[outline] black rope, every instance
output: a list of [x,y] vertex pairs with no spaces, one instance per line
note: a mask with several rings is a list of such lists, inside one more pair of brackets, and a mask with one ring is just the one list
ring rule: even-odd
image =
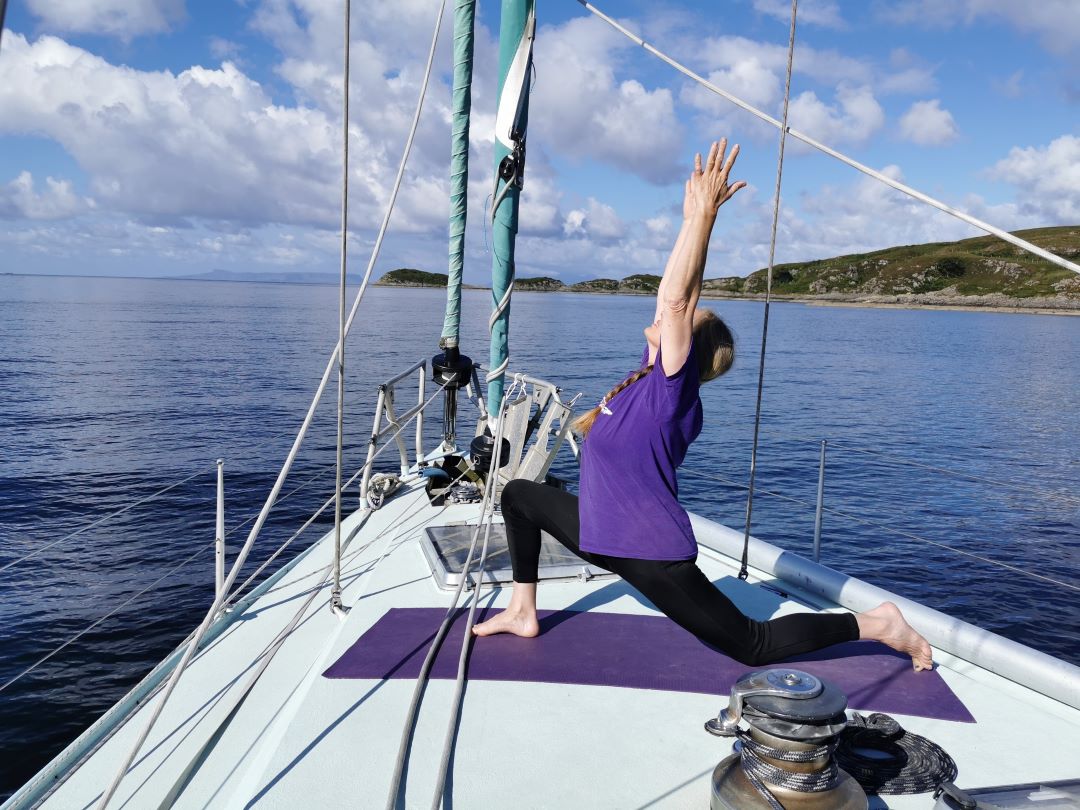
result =
[[4,27],[4,21],[7,3],[7,0],[0,0],[0,44],[2,44],[3,33]]
[[[867,794],[902,795],[935,791],[943,782],[952,782],[957,777],[957,767],[951,756],[935,743],[923,737],[906,731],[892,718],[877,712],[866,717],[855,713],[841,734],[835,758],[839,765],[857,780]],[[873,751],[877,756],[866,756],[859,751]]]
[[[784,810],[783,806],[769,790],[768,785],[804,793],[819,793],[834,789],[840,781],[840,772],[834,759],[830,756],[835,750],[837,743],[835,739],[822,746],[800,751],[788,750],[772,747],[756,741],[746,732],[740,729],[735,735],[739,738],[735,748],[740,754],[742,768],[748,779],[762,797],[769,803],[771,810]],[[808,772],[793,772],[768,762],[765,758],[777,761],[799,763],[805,763],[828,758],[827,764],[820,770]]]

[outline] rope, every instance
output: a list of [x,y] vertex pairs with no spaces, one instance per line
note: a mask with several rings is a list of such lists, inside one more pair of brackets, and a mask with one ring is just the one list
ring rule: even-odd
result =
[[336,426],[335,528],[334,537],[333,583],[330,602],[332,610],[341,610],[341,505],[343,450],[343,420],[345,365],[345,313],[347,268],[349,141],[350,60],[351,52],[351,0],[344,0],[344,12],[343,33],[344,40],[342,110],[343,169],[342,178],[339,304],[339,335],[337,357],[338,372]]
[[[473,639],[472,629],[479,600],[488,551],[493,515],[488,515],[478,567],[479,574],[474,584],[474,594],[466,621],[464,635],[459,655],[458,667],[450,717],[445,737],[431,810],[439,810],[444,795],[450,756],[452,751],[457,722],[460,715],[468,655]],[[504,397],[495,439],[495,449],[489,474],[492,496],[498,483],[502,436],[505,425],[506,405],[517,393],[517,386],[525,387],[518,376]],[[462,572],[463,580],[469,576],[468,558]],[[493,512],[495,508],[490,502],[484,505]]]
[[[835,759],[847,773],[854,777],[868,794],[885,795],[907,795],[933,791],[944,782],[952,782],[957,776],[957,767],[951,756],[942,748],[928,739],[906,731],[890,716],[879,713],[872,714],[867,717],[854,713],[847,726],[841,733]],[[865,756],[862,751],[874,751],[878,756]]]
[[[971,225],[1066,269],[1080,273],[1080,266],[960,210],[946,204],[852,159],[805,134],[788,126],[787,131],[791,136],[857,170],[913,198],[938,209]],[[781,122],[710,82],[645,41],[585,0],[576,0],[580,5],[637,44],[695,82],[776,128],[784,128]]]
[[451,602],[421,666],[407,712],[386,804],[387,810],[396,808],[406,760],[419,707],[430,669],[448,631],[466,582],[478,538],[488,516],[489,503],[495,489],[498,469],[496,465],[501,449],[502,428],[506,410],[505,402],[500,405],[495,434],[495,447],[489,467],[485,490],[485,496],[481,508],[481,519],[476,528],[463,566],[462,575]]
[[121,514],[125,513],[138,506],[148,502],[171,490],[176,488],[210,471],[216,471],[216,465],[208,469],[202,469],[181,480],[169,485],[122,508],[104,516],[81,528],[59,539],[46,544],[0,567],[0,573],[10,568],[47,550],[65,542]]
[[754,486],[756,474],[758,441],[759,437],[768,327],[776,243],[780,205],[782,176],[786,139],[796,26],[797,0],[792,0],[783,110],[782,127],[780,133],[772,222],[771,226],[766,295],[764,305],[763,323],[756,397],[755,414],[747,501],[745,514],[744,543],[738,578],[746,581],[748,574],[748,551],[752,517]]
[[[920,536],[896,528],[887,524],[877,522],[828,507],[823,507],[823,511],[845,519],[850,520],[917,541],[931,545],[992,565],[1004,568],[1019,574],[1051,583],[1064,588],[1080,592],[1080,587],[1048,576],[1036,573]],[[713,480],[740,488],[746,488],[744,484],[729,479],[685,469],[686,474]],[[809,507],[817,507],[812,503],[805,500],[762,489],[761,493],[783,500]]]
[[[825,745],[801,751],[792,751],[772,747],[754,740],[749,733],[741,729],[736,730],[737,739],[736,750],[741,754],[741,766],[748,779],[762,797],[769,803],[771,810],[785,810],[784,806],[778,801],[767,787],[772,786],[803,793],[820,793],[834,789],[840,781],[840,771],[832,755],[838,744],[835,738]],[[828,757],[828,761],[823,769],[807,772],[794,772],[771,763],[767,759],[795,763],[807,763]]]
[[[156,705],[147,723],[98,804],[98,810],[105,809],[148,736],[210,625],[219,612],[224,596],[233,586],[240,569],[265,521],[310,425],[317,405],[327,384],[337,356],[344,346],[340,342],[336,347],[322,377],[316,393],[284,465],[244,546],[241,550],[223,587],[194,636],[183,657],[172,674],[161,698]],[[385,214],[377,236],[363,281],[354,301],[345,329],[347,336],[366,289],[385,236],[418,126],[420,115],[430,78],[445,4],[442,0],[435,23],[426,69],[411,127]]]

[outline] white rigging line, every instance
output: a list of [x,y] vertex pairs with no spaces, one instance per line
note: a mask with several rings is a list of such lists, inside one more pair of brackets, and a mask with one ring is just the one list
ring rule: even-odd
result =
[[767,275],[766,295],[764,304],[763,327],[761,342],[749,479],[745,516],[744,543],[738,576],[741,581],[748,577],[748,554],[752,515],[754,487],[756,474],[758,441],[759,437],[769,315],[777,233],[780,209],[782,176],[785,151],[795,38],[797,11],[797,0],[792,1],[784,96],[774,197]]
[[[873,178],[903,193],[959,219],[979,229],[998,237],[1065,269],[1080,273],[1080,266],[1016,236],[946,204],[858,162],[805,134],[787,126],[787,134]],[[715,85],[648,43],[585,0],[576,0],[582,6],[643,48],[702,86],[762,120],[778,128],[785,128],[780,121]]]
[[339,307],[338,376],[336,426],[337,433],[336,442],[335,515],[333,574],[333,582],[330,606],[334,612],[341,613],[341,506],[343,447],[343,418],[345,366],[345,315],[348,242],[348,205],[350,69],[351,41],[351,0],[344,0],[343,118],[342,122],[343,142],[343,160],[342,183]]
[[120,509],[110,513],[56,540],[39,547],[28,553],[0,567],[0,573],[53,547],[63,543],[111,519],[153,499],[200,476],[215,470],[217,466],[200,470],[153,493],[130,503]]
[[[262,510],[235,562],[227,579],[172,675],[144,728],[98,804],[98,810],[105,810],[153,727],[210,625],[220,610],[224,597],[231,589],[270,511],[304,439],[343,344],[338,343],[325,369],[315,395],[293,445]],[[445,0],[440,5],[433,33],[431,46],[414,116],[390,197],[361,286],[354,300],[344,332],[348,335],[380,251],[399,190],[417,129],[431,74],[445,4]]]

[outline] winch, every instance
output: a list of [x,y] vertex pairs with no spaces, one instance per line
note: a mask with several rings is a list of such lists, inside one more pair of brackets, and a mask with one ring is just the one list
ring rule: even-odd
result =
[[729,705],[705,724],[705,729],[716,736],[737,737],[734,753],[720,762],[713,772],[711,806],[715,810],[867,810],[869,800],[857,781],[837,766],[833,758],[838,736],[846,726],[847,698],[838,688],[806,672],[793,669],[771,669],[752,672],[740,678],[731,691]]

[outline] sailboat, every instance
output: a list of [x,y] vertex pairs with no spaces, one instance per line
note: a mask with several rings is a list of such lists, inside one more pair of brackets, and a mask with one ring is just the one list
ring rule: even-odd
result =
[[[1080,807],[1080,669],[750,536],[749,523],[740,531],[693,514],[701,568],[746,613],[759,619],[801,611],[858,611],[892,600],[934,647],[935,670],[916,674],[907,659],[871,642],[857,642],[756,671],[697,643],[611,574],[574,557],[549,538],[541,556],[541,636],[474,638],[470,630],[479,617],[506,604],[511,577],[498,501],[502,486],[518,477],[561,486],[549,473],[561,446],[579,450],[569,425],[575,400],[557,384],[511,368],[507,339],[519,197],[524,174],[535,0],[503,0],[491,225],[493,260],[491,350],[486,368],[466,356],[458,343],[474,2],[458,0],[455,7],[455,113],[450,285],[439,354],[387,373],[380,385],[366,463],[346,479],[339,440],[334,529],[256,586],[238,583],[240,571],[288,475],[322,394],[336,373],[341,404],[348,330],[367,286],[403,175],[427,84],[426,78],[389,206],[353,308],[346,316],[347,183],[343,197],[339,338],[305,420],[268,498],[228,574],[219,566],[215,601],[187,640],[2,806],[14,808],[321,807],[656,807],[775,808]],[[687,75],[748,108],[648,44],[588,3],[581,4]],[[1079,267],[951,208],[949,212],[1074,271]],[[425,448],[423,424],[442,405],[442,443]],[[940,208],[948,207],[886,176],[880,180]],[[358,483],[362,506],[349,512],[341,494]],[[398,458],[397,473],[375,472],[375,461],[386,454]],[[782,121],[752,109],[788,136],[812,142]],[[873,176],[878,174],[815,141],[813,145]],[[439,12],[427,67],[429,77],[445,2]],[[348,95],[348,8],[346,3],[345,121]],[[417,399],[406,403],[401,391],[415,380]]]

